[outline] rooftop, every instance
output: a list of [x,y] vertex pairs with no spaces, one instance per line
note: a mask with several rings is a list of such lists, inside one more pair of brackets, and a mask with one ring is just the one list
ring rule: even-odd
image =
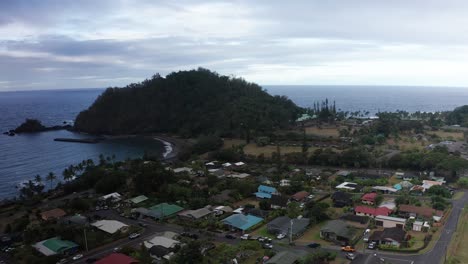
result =
[[128,227],[128,225],[116,220],[100,220],[90,224],[93,226],[105,232],[112,234],[116,233],[118,231],[123,228]]
[[63,209],[57,208],[54,209],[42,212],[41,214],[41,218],[44,220],[55,219],[60,218],[66,215],[66,213]]
[[129,199],[133,204],[137,204],[142,202],[148,200],[148,196],[147,198],[145,195],[142,195]]
[[234,214],[222,220],[224,223],[231,226],[241,230],[246,230],[254,226],[264,220],[262,219],[264,218],[257,217],[252,215]]
[[376,216],[382,215],[387,216],[393,211],[391,210],[386,207],[380,207],[376,208],[364,206],[356,206],[354,209],[356,213],[362,213],[371,215]]
[[138,263],[138,261],[124,254],[118,253],[113,253],[93,263],[98,264],[133,264]]
[[378,215],[380,216],[376,216],[376,220],[384,220],[397,222],[406,223],[406,219],[402,218],[388,216]]

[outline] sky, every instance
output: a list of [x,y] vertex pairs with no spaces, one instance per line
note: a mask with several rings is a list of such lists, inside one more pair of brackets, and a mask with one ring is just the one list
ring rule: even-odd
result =
[[400,0],[333,0],[281,1],[268,0],[248,1],[213,1],[203,0],[191,1],[121,0],[0,0],[0,91],[17,90],[119,87],[148,78],[157,73],[164,75],[174,71],[204,67],[222,74],[236,76],[263,85],[371,85],[468,86],[468,1]]

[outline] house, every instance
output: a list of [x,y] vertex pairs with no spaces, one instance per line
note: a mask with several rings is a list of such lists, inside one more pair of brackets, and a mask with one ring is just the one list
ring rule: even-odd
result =
[[[395,184],[400,186],[400,189],[404,189],[408,190],[412,188],[413,186],[413,184],[411,182],[407,181],[403,181],[398,184]],[[395,188],[397,189],[396,186]]]
[[122,197],[119,193],[115,192],[113,193],[112,193],[105,195],[100,198],[100,200],[106,201],[117,202],[121,200],[122,198],[120,197]]
[[400,247],[400,245],[406,241],[407,237],[406,231],[404,229],[396,227],[392,227],[394,228],[386,228],[382,231],[376,231],[369,237],[369,241],[373,241],[379,244],[383,245],[387,245],[391,246]]
[[169,218],[175,215],[179,212],[185,209],[175,204],[162,203],[148,208],[147,216],[149,216],[156,219],[162,219]]
[[173,169],[173,172],[177,174],[182,173],[189,173],[189,174],[193,172],[193,169],[188,167],[181,167]]
[[90,224],[93,226],[101,230],[110,234],[113,234],[119,231],[125,232],[128,228],[129,226],[119,221],[115,220],[100,220]]
[[412,230],[415,231],[422,231],[422,226],[423,228],[424,222],[422,221],[414,221],[413,224]]
[[374,205],[376,197],[377,197],[377,193],[368,193],[364,194],[361,198],[361,202],[364,204],[370,205]]
[[211,206],[207,206],[202,208],[194,210],[186,210],[179,213],[178,214],[179,218],[190,220],[196,220],[205,219],[210,215],[212,214]]
[[234,163],[234,165],[240,167],[246,165],[244,162],[238,162]]
[[290,200],[286,197],[281,195],[272,195],[271,199],[270,200],[271,208],[274,209],[282,209],[286,208],[289,201]]
[[124,254],[118,253],[113,253],[93,263],[98,264],[136,264],[140,262]]
[[381,215],[383,216],[387,216],[393,211],[385,207],[380,207],[376,208],[364,206],[356,206],[354,209],[355,214],[359,216],[368,216],[374,218]]
[[295,201],[300,202],[304,201],[310,194],[310,193],[305,191],[302,191],[298,192],[291,196],[291,199]]
[[410,190],[410,194],[415,195],[419,195],[419,196],[423,195],[424,191],[425,193],[425,188],[423,186],[419,185],[414,185]]
[[225,170],[221,169],[209,169],[208,172],[212,175],[217,176],[215,177],[221,178],[225,177],[228,173]]
[[333,242],[339,244],[349,244],[356,236],[356,230],[348,226],[345,221],[339,220],[332,220],[327,223],[320,231],[320,237],[325,240]]
[[358,190],[359,188],[358,184],[356,183],[348,182],[344,182],[340,184],[335,187],[336,189],[343,190],[347,190],[351,191]]
[[386,186],[374,186],[373,188],[372,186],[372,191],[373,191],[385,194],[393,194],[399,191],[398,190],[398,189]]
[[232,229],[235,229],[243,231],[247,230],[254,226],[263,221],[263,218],[262,218],[248,214],[249,215],[238,214],[234,214],[222,220],[223,223],[228,226]]
[[398,209],[398,212],[400,216],[408,218],[412,216],[422,218],[428,220],[433,218],[433,216],[439,217],[443,217],[443,212],[438,210],[433,209],[429,207],[420,207],[411,205],[401,204]]
[[310,223],[310,219],[306,218],[299,218],[301,219],[296,218],[292,219],[286,216],[280,216],[271,221],[267,225],[267,231],[272,234],[276,235],[279,234],[283,234],[287,235],[291,234],[291,225],[292,227],[292,236],[297,237],[303,234],[306,230]]
[[363,225],[367,224],[369,221],[369,217],[365,216],[360,216],[352,214],[347,214],[340,216],[339,219],[346,221],[354,222]]
[[350,171],[345,170],[341,170],[339,171],[338,171],[336,175],[339,176],[346,177],[350,175],[351,174],[353,173]]
[[245,173],[232,173],[226,176],[226,177],[230,178],[239,179],[244,179],[251,176],[249,175],[251,174]]
[[128,200],[130,202],[133,204],[138,204],[147,200],[149,200],[147,199],[149,198],[144,195],[140,195],[135,197],[134,197]]
[[270,199],[273,194],[279,194],[276,188],[270,186],[260,185],[259,184],[258,191],[255,193],[254,193],[257,198],[268,199]]
[[66,215],[66,213],[63,209],[57,208],[54,209],[42,212],[41,213],[41,218],[45,221],[60,219]]
[[226,168],[228,167],[231,167],[233,165],[231,163],[227,162],[221,165]]
[[281,187],[285,187],[290,186],[291,182],[289,179],[281,179],[280,181],[280,185]]
[[424,188],[424,192],[431,188],[432,186],[443,185],[443,182],[437,181],[423,180],[423,182],[422,187]]
[[66,240],[62,240],[58,237],[54,237],[54,238],[47,239],[39,242],[33,245],[33,247],[41,253],[46,256],[50,256],[60,254],[66,255],[67,254],[71,254],[75,253],[78,249],[79,245],[71,241]]
[[64,224],[73,225],[82,225],[80,226],[86,225],[89,223],[88,218],[82,215],[78,214],[75,215],[62,218],[60,222]]
[[166,259],[170,258],[172,251],[169,249],[159,245],[158,245],[150,248],[149,251],[151,257],[159,260]]
[[388,216],[380,215],[375,217],[375,225],[378,226],[386,228],[391,228],[395,227],[403,229],[406,223],[406,219],[402,218]]
[[232,213],[233,211],[233,209],[231,207],[227,206],[218,206],[213,209],[213,213],[217,216],[227,213]]
[[148,249],[149,249],[154,246],[161,246],[167,249],[172,249],[176,247],[176,246],[180,244],[180,242],[171,238],[163,236],[158,234],[158,235],[155,236],[148,240],[143,242],[144,246]]
[[266,264],[294,264],[299,262],[300,256],[291,251],[281,251],[276,254],[271,258],[264,263]]
[[333,204],[334,207],[339,207],[339,208],[347,206],[352,206],[353,204],[352,195],[349,193],[344,192],[340,191],[338,191],[334,193],[333,194],[331,197]]

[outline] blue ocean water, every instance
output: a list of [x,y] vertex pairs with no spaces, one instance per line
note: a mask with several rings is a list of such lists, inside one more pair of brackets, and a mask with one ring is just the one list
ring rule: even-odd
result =
[[454,87],[413,87],[391,86],[290,86],[281,85],[283,86],[263,86],[270,94],[279,95],[286,95],[298,105],[304,107],[312,107],[314,102],[321,101],[327,99],[331,102],[335,101],[337,109],[341,109],[345,111],[369,111],[371,115],[378,112],[389,111],[404,110],[410,112],[422,111],[427,112],[443,111],[452,110],[456,107],[463,105],[468,104],[468,88]]
[[[37,174],[44,176],[51,171],[60,176],[63,169],[82,160],[91,158],[96,160],[100,153],[108,156],[115,154],[117,158],[121,159],[140,156],[149,148],[154,151],[165,152],[161,142],[138,138],[106,141],[98,144],[83,144],[52,141],[58,137],[87,137],[83,135],[66,131],[52,131],[41,133],[11,137],[0,134],[0,199],[17,195],[17,190],[13,187],[21,181],[33,178]],[[454,108],[468,103],[468,88],[426,87],[354,86],[286,86],[263,86],[270,94],[287,96],[300,106],[309,107],[315,102],[327,99],[332,102],[336,101],[337,108],[347,111],[368,111],[372,114],[381,111],[405,110],[410,112],[421,111],[429,112],[450,110]],[[104,90],[100,89],[80,89],[78,90],[57,90],[13,92],[0,92],[0,131],[3,132],[16,127],[27,118],[35,118],[40,120],[48,126],[61,124],[64,120],[73,120],[79,112],[87,108],[99,95]]]
[[[145,150],[161,153],[165,150],[162,143],[156,140],[140,138],[107,140],[96,144],[87,144],[53,141],[54,138],[85,138],[89,136],[63,130],[29,134],[23,134],[12,137],[0,134],[0,199],[17,195],[18,191],[15,187],[20,181],[32,179],[38,174],[44,179],[48,172],[54,172],[60,181],[63,169],[71,164],[75,164],[85,159],[93,159],[97,160],[100,154],[107,156],[116,155],[116,159],[122,159],[142,156]],[[18,92],[0,92],[0,131],[3,132],[15,128],[27,118],[35,118],[41,120],[46,126],[58,125],[67,120],[73,120],[80,111],[86,109],[98,96],[104,90],[100,89],[84,89],[82,90],[38,91]]]

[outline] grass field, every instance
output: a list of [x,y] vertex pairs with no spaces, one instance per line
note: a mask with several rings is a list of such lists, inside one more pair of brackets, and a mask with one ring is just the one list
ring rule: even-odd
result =
[[457,229],[447,250],[447,256],[449,256],[448,261],[449,264],[464,263],[468,263],[468,251],[466,250],[466,246],[468,243],[468,207],[465,207],[460,217],[458,224]]
[[443,140],[463,140],[464,138],[463,132],[454,131],[452,132],[447,132],[442,130],[438,130],[436,131],[431,131],[426,133],[430,135],[433,134],[434,134],[438,136]]
[[403,150],[418,149],[422,149],[429,144],[428,142],[420,141],[416,140],[406,136],[402,136],[401,139],[397,140],[393,139],[388,139],[387,142],[388,145],[396,145],[398,146],[400,150],[405,151]]
[[306,134],[313,135],[321,137],[329,137],[338,138],[339,136],[339,129],[337,128],[325,128],[311,127],[307,127],[306,129],[305,127],[306,133]]
[[[254,143],[250,143],[244,146],[244,153],[257,156],[260,154],[264,154],[268,159],[273,153],[277,151],[277,147],[273,145],[269,145],[261,147]],[[302,147],[298,146],[280,146],[280,151],[282,155],[290,153],[302,153]],[[230,148],[233,146],[246,144],[245,140],[235,139],[225,139],[223,148]],[[308,152],[313,152],[316,148],[309,147]]]

